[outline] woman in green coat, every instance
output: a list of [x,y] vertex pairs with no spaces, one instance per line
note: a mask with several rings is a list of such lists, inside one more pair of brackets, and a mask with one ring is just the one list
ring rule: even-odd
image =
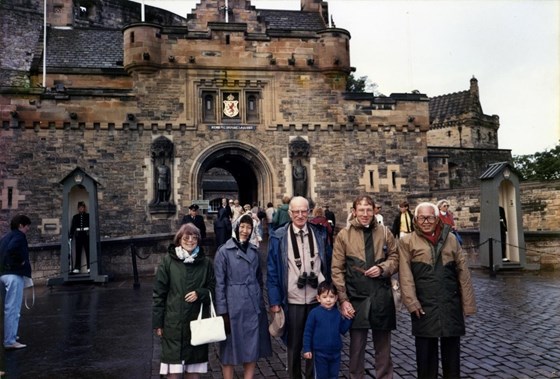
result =
[[190,321],[197,318],[201,307],[204,303],[204,317],[209,317],[210,296],[215,287],[215,280],[212,262],[205,255],[198,243],[201,239],[200,230],[193,224],[189,223],[181,226],[174,239],[174,243],[170,245],[157,270],[153,293],[153,328],[156,334],[162,338],[161,342],[162,350],[160,370],[160,375],[166,375],[168,379],[176,379],[183,378],[183,373],[187,373],[186,378],[199,378],[201,373],[206,373],[208,365],[208,345],[195,346],[191,345]]

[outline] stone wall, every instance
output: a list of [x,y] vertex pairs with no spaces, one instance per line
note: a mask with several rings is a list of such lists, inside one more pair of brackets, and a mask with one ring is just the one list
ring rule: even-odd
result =
[[[452,148],[428,146],[428,150],[430,167],[435,169],[431,174],[430,183],[434,185],[432,188],[436,190],[457,189],[479,185],[479,177],[486,169],[489,163],[511,161],[511,150],[503,149]],[[448,180],[445,174],[445,168],[446,164],[448,171]],[[444,187],[449,181],[449,187]],[[442,160],[446,158],[446,162]]]

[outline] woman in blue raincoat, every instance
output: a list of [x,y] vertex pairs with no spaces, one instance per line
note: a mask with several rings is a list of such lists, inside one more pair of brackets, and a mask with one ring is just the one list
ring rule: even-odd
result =
[[263,282],[258,250],[254,245],[249,242],[253,229],[253,221],[250,215],[243,215],[236,228],[234,236],[218,249],[214,262],[216,279],[216,313],[223,315],[226,323],[227,340],[220,342],[220,360],[222,364],[223,379],[232,379],[235,365],[243,364],[245,379],[254,377],[256,363],[259,358],[267,357],[272,355],[270,336],[268,332],[268,320],[262,290]]

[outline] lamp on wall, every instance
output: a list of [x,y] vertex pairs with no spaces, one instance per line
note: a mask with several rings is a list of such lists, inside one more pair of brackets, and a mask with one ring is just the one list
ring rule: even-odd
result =
[[194,56],[190,56],[189,59],[189,63],[194,63],[196,62],[196,58]]
[[18,112],[14,110],[15,111],[11,111],[10,114],[12,118],[18,118]]
[[175,57],[173,55],[169,55],[168,57],[168,61],[172,63],[175,62]]
[[143,59],[146,60],[150,60],[150,56],[149,52],[144,52],[143,55]]
[[69,115],[70,119],[75,120],[79,117],[78,116],[77,113],[73,112],[72,111]]
[[509,168],[507,166],[503,171],[503,176],[505,179],[509,179],[511,174],[511,172]]
[[312,66],[313,66],[315,61],[314,60],[313,58],[308,58],[307,61],[307,65]]
[[135,118],[134,114],[130,113],[128,113],[127,116],[128,121],[133,121]]

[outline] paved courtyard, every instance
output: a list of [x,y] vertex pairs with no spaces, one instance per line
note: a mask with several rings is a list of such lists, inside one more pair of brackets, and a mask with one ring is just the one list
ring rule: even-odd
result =
[[[139,378],[158,379],[160,345],[151,328],[151,294],[152,278],[143,278],[139,288],[134,289],[132,280],[110,282],[106,285],[78,284],[52,287],[36,287],[35,292],[35,304],[31,310],[23,308],[20,329],[21,342],[28,344],[27,349],[3,352],[2,363],[8,373],[7,378],[39,379],[44,378],[91,378],[102,379]],[[485,271],[473,270],[473,276],[479,311],[477,315],[467,320],[467,334],[462,340],[462,372],[464,378],[560,378],[560,273],[506,273],[491,279]],[[409,315],[402,311],[398,318],[398,329],[393,334],[393,355],[395,378],[415,378],[414,344],[410,332]],[[258,361],[258,378],[286,378],[286,350],[279,339],[273,341],[274,354],[270,359]],[[210,371],[204,378],[221,378],[215,345],[211,348]],[[370,341],[366,354],[367,377],[375,378],[373,351]],[[346,341],[343,356],[343,367],[340,377],[347,378],[348,346]]]

